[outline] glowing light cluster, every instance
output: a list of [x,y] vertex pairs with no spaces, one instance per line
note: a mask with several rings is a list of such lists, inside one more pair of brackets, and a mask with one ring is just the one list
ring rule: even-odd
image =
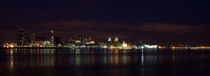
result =
[[144,45],[144,48],[157,48],[157,45]]

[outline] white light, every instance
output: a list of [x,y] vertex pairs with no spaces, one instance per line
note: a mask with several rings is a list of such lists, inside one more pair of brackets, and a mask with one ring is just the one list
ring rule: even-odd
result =
[[157,48],[157,45],[144,45],[144,48]]
[[108,42],[111,42],[112,40],[110,36],[108,39]]
[[127,43],[123,43],[122,46],[123,48],[127,47]]
[[115,40],[113,41],[118,42],[119,38],[118,40],[118,37],[115,37]]
[[105,45],[101,48],[107,48],[109,47]]
[[76,40],[76,43],[81,43],[81,41],[80,40]]
[[143,47],[145,46],[141,46],[141,49],[145,48]]

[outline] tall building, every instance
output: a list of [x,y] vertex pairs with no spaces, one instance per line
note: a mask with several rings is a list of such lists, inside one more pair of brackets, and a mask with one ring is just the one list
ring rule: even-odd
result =
[[51,46],[54,46],[54,34],[55,32],[53,28],[50,28],[50,40]]
[[115,37],[115,38],[114,42],[118,42],[119,41],[118,37]]
[[19,46],[23,46],[24,44],[24,28],[21,27],[17,29],[17,38],[18,36],[17,41],[17,45]]
[[108,37],[108,42],[111,42],[112,40],[112,38],[110,37]]

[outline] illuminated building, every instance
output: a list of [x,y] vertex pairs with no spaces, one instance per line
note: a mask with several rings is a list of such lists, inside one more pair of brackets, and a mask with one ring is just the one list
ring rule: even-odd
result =
[[123,41],[122,46],[124,48],[125,48],[129,45],[124,41]]
[[14,48],[16,46],[15,43],[9,43],[7,42],[3,44],[3,47],[10,48]]
[[157,45],[144,45],[144,48],[149,48],[147,49],[153,48],[157,48],[159,46]]
[[76,41],[74,42],[78,44],[82,42],[80,40],[76,40]]
[[112,40],[112,38],[110,37],[108,37],[108,42],[111,42]]
[[20,27],[19,29],[18,27],[17,34],[18,37],[17,42],[18,47],[19,46],[23,46],[24,44],[24,28]]
[[118,37],[115,37],[115,38],[114,42],[118,42],[119,41]]
[[52,42],[48,41],[42,41],[43,46],[50,46],[50,43]]
[[95,44],[95,41],[90,41],[85,44]]
[[54,34],[55,32],[53,28],[50,28],[50,40],[51,46],[54,46]]

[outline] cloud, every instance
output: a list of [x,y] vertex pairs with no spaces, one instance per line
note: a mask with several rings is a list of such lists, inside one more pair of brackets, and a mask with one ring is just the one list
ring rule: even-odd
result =
[[[128,29],[130,24],[125,23],[121,22],[111,22],[95,21],[79,20],[67,20],[63,21],[60,21],[56,23],[57,22],[45,22],[40,24],[44,26],[42,27],[49,28],[51,26],[53,26],[55,29],[56,35],[63,37],[64,36],[77,36],[79,35],[88,36],[101,39],[104,38],[108,37],[109,36],[119,36],[121,34],[125,34],[123,33],[119,33],[121,32],[125,32],[127,31],[122,29]],[[46,34],[49,32],[45,31],[48,29],[42,29],[38,33]]]
[[117,30],[121,29],[128,28],[130,24],[123,23],[117,22],[107,22],[97,21],[93,21],[77,20],[68,20],[64,21],[61,21],[57,23],[55,22],[47,22],[40,24],[44,26],[44,27],[48,27],[52,26],[56,28],[57,30],[64,31],[75,30],[73,31],[77,30],[81,31],[82,30],[89,30],[102,31]]
[[16,40],[16,37],[13,36],[16,36],[16,32],[10,31],[2,31],[1,29],[0,33],[1,39],[0,41],[7,41],[11,40],[9,41],[13,40],[12,41]]
[[132,31],[132,30],[136,32],[136,31],[153,32],[159,32],[182,33],[189,33],[198,32],[196,33],[204,32],[208,32],[209,25],[199,24],[201,25],[197,25],[179,24],[173,24],[155,23],[146,23],[136,26],[137,25],[121,22],[110,22],[94,21],[76,20],[67,20],[65,21],[61,21],[57,24],[54,22],[48,22],[43,24],[47,24],[49,28],[49,25],[51,25],[55,26],[56,29],[60,31],[67,31],[65,32],[74,31],[89,31],[106,32],[127,32]]
[[71,27],[69,28],[76,27],[88,27],[96,25],[100,24],[98,23],[100,22],[92,21],[84,21],[78,20],[74,20],[72,21],[63,21],[60,23],[62,27]]
[[198,32],[207,31],[205,29],[209,27],[206,25],[191,25],[177,24],[157,24],[147,23],[142,25],[141,25],[137,27],[137,29],[142,31],[157,32],[166,32],[181,33],[187,33]]

